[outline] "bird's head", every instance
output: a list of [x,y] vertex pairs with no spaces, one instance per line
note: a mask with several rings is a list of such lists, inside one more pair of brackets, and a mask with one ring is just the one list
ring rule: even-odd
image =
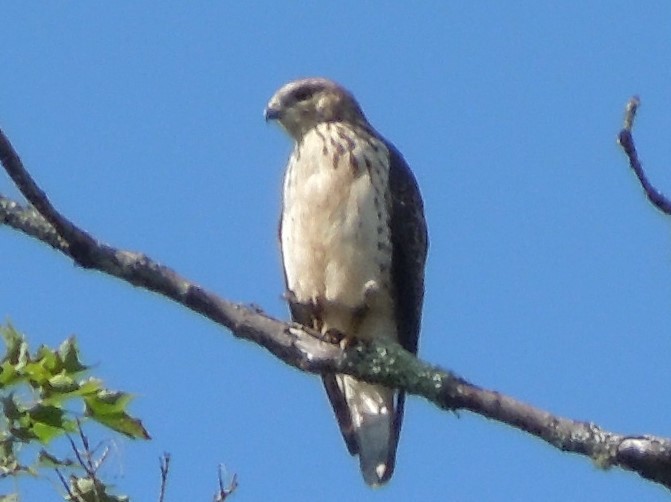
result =
[[346,122],[366,124],[366,120],[360,107],[351,93],[336,83],[325,78],[307,78],[290,82],[281,87],[272,97],[265,108],[265,120],[277,120],[296,141],[300,141],[304,134],[319,124],[327,122]]

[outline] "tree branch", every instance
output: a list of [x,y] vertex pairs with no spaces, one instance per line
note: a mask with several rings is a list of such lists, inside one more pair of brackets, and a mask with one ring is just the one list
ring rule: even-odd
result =
[[[671,440],[647,435],[626,436],[606,431],[592,423],[577,421],[557,416],[496,392],[478,387],[453,373],[428,364],[391,342],[358,343],[343,349],[322,339],[320,334],[302,326],[273,319],[256,308],[229,302],[140,253],[117,249],[102,243],[80,229],[56,210],[25,169],[6,136],[0,130],[0,162],[33,207],[25,207],[0,195],[0,222],[47,244],[71,258],[80,266],[97,270],[171,299],[229,329],[235,336],[258,344],[289,365],[314,374],[345,373],[363,380],[405,390],[410,394],[421,396],[445,410],[465,409],[524,431],[545,441],[560,450],[589,456],[602,468],[614,466],[637,472],[641,476],[671,488]],[[621,133],[621,144],[626,144]]]
[[0,225],[5,224],[13,228],[49,245],[53,248],[69,256],[69,247],[66,241],[62,239],[52,226],[31,206],[24,206],[12,200],[0,195]]
[[650,183],[640,163],[632,133],[634,121],[640,102],[639,96],[633,96],[628,102],[625,109],[624,125],[618,136],[618,143],[622,148],[629,160],[630,166],[636,175],[650,202],[658,209],[667,215],[671,215],[671,201],[667,198]]

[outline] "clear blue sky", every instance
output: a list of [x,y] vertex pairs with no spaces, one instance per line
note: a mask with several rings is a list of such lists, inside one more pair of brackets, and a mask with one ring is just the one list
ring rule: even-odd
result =
[[[298,76],[324,75],[340,81],[355,93],[372,123],[403,152],[422,186],[431,238],[421,355],[474,381],[568,417],[593,421],[612,431],[671,436],[671,365],[671,243],[668,219],[656,213],[646,201],[615,142],[626,100],[638,92],[643,101],[635,132],[645,166],[657,185],[671,194],[671,4],[666,0],[643,2],[606,0],[590,2],[439,2],[394,6],[390,3],[212,3],[189,6],[166,3],[4,5],[0,45],[0,123],[43,188],[65,214],[107,243],[147,254],[227,298],[257,304],[274,316],[287,318],[276,236],[281,178],[291,143],[277,127],[264,124],[261,110],[278,86]],[[219,462],[240,476],[237,500],[663,500],[667,492],[624,471],[601,472],[585,458],[561,453],[517,431],[467,413],[447,414],[414,397],[409,402],[395,476],[388,487],[373,492],[362,483],[355,460],[348,456],[318,379],[287,367],[262,351],[181,307],[97,273],[77,269],[62,256],[15,232],[0,228],[0,319],[11,319],[37,346],[77,334],[85,356],[110,385],[137,393],[133,408],[154,436],[152,442],[118,442],[106,469],[110,478],[138,501],[155,500],[159,484],[158,457],[165,450],[174,455],[168,501],[211,500]],[[25,500],[43,500],[51,484],[21,482]],[[0,176],[0,193],[16,195],[9,180]]]

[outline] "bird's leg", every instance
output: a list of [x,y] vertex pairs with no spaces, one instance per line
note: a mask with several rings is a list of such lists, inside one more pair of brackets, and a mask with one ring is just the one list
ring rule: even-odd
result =
[[335,328],[326,328],[323,319],[324,306],[322,298],[314,298],[306,303],[300,302],[292,291],[286,291],[283,297],[288,301],[293,319],[304,326],[311,328],[319,333],[318,338],[325,342],[333,344],[339,344],[346,337],[341,331]]
[[[355,308],[352,319],[352,333],[356,333],[364,319],[376,302],[380,292],[380,287],[376,280],[369,280],[364,286],[362,293],[363,299],[362,304]],[[345,349],[360,341],[354,336],[346,336],[340,341],[341,348]]]
[[313,298],[311,302],[311,306],[313,323],[313,329],[322,332],[324,328],[323,316],[324,308],[322,301],[318,298]]
[[292,318],[294,321],[303,325],[315,329],[319,329],[314,325],[317,318],[314,311],[314,306],[310,303],[304,303],[299,300],[293,291],[287,290],[283,295],[283,297],[287,302],[289,306]]
[[323,298],[318,297],[313,299],[308,307],[311,309],[311,316],[313,320],[312,328],[321,333],[320,339],[325,342],[333,344],[340,344],[342,340],[347,336],[336,328],[331,327],[327,328],[323,323],[324,302]]
[[362,293],[363,301],[361,305],[355,309],[353,322],[355,330],[356,331],[367,314],[375,304],[379,297],[380,287],[377,281],[373,280],[369,280],[364,286]]
[[[325,338],[323,331],[323,320],[322,318],[323,306],[318,299],[314,299],[306,303],[300,302],[293,291],[288,290],[283,294],[283,298],[288,302],[293,320],[298,323],[304,326],[312,329],[323,335],[319,338],[329,342],[328,337]],[[330,341],[330,343],[339,343],[336,341]]]
[[342,346],[343,341],[348,339],[349,337],[341,331],[335,328],[329,328],[322,333],[322,340],[328,343],[334,344],[338,344]]

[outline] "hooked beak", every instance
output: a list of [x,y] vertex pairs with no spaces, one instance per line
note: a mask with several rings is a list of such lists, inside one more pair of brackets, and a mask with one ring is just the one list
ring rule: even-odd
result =
[[282,114],[280,108],[269,104],[265,109],[264,112],[264,117],[266,122],[270,121],[271,120],[276,120],[280,119]]

